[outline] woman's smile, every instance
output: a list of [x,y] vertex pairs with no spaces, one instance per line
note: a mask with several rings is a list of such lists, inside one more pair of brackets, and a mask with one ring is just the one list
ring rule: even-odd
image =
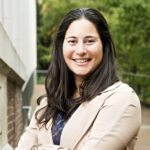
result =
[[71,59],[78,65],[79,65],[83,66],[88,64],[91,60],[90,58],[74,58],[76,59]]

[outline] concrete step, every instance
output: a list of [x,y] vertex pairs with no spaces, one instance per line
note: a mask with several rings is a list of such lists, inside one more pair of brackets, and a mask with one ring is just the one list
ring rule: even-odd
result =
[[141,128],[140,132],[139,133],[139,137],[137,142],[135,146],[135,150],[150,150],[150,125],[148,126],[144,126],[144,124]]

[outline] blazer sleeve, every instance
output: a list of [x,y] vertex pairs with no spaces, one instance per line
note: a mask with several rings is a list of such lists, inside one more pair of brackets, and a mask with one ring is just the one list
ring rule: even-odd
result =
[[40,109],[46,106],[47,104],[46,98],[44,98],[41,102],[39,106],[38,105],[32,117],[29,125],[26,129],[22,136],[21,137],[19,141],[18,146],[16,149],[17,150],[30,150],[34,145],[38,145],[38,137],[37,135],[39,128],[38,124],[35,118],[35,113]]
[[141,122],[141,109],[139,100],[137,96],[134,91],[130,91],[124,92],[126,91],[120,91],[122,92],[117,92],[113,94],[109,97],[108,98],[103,106],[100,110],[95,120],[91,129],[89,138],[88,139],[83,145],[80,150],[121,150],[125,148],[131,140],[138,132],[140,128]]
[[16,149],[19,150],[30,150],[33,146],[38,144],[37,131],[38,133],[38,126],[35,119],[35,113],[40,107],[38,106],[33,115],[29,125],[26,129],[22,136],[21,137],[19,141],[18,146]]
[[45,99],[44,98],[41,102],[41,103],[36,109],[33,115],[29,125],[26,129],[26,130],[21,137],[19,141],[18,145],[15,150],[44,150],[42,149],[47,150],[60,150],[58,149],[65,150],[70,150],[65,148],[64,148],[60,146],[51,144],[47,145],[39,145],[38,138],[39,126],[35,118],[35,113],[40,109],[47,105],[47,103]]

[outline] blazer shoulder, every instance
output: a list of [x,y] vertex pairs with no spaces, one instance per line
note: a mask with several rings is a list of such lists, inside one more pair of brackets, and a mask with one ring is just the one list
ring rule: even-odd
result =
[[121,91],[124,92],[135,92],[133,88],[126,83],[120,82],[120,84],[116,89],[116,91],[120,91],[121,93]]
[[127,84],[122,82],[120,82],[119,86],[115,86],[117,87],[113,89],[112,90],[102,94],[103,96],[104,98],[105,96],[105,103],[108,104],[113,104],[122,103],[122,105],[126,104],[128,105],[132,105],[140,107],[140,102],[139,98],[136,93],[134,89]]

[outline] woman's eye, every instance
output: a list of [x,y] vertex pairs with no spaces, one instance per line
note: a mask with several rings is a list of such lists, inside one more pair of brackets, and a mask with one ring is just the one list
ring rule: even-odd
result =
[[85,43],[89,44],[93,44],[95,41],[91,39],[85,41],[87,42]]
[[68,43],[73,44],[77,43],[76,42],[76,40],[69,40]]

